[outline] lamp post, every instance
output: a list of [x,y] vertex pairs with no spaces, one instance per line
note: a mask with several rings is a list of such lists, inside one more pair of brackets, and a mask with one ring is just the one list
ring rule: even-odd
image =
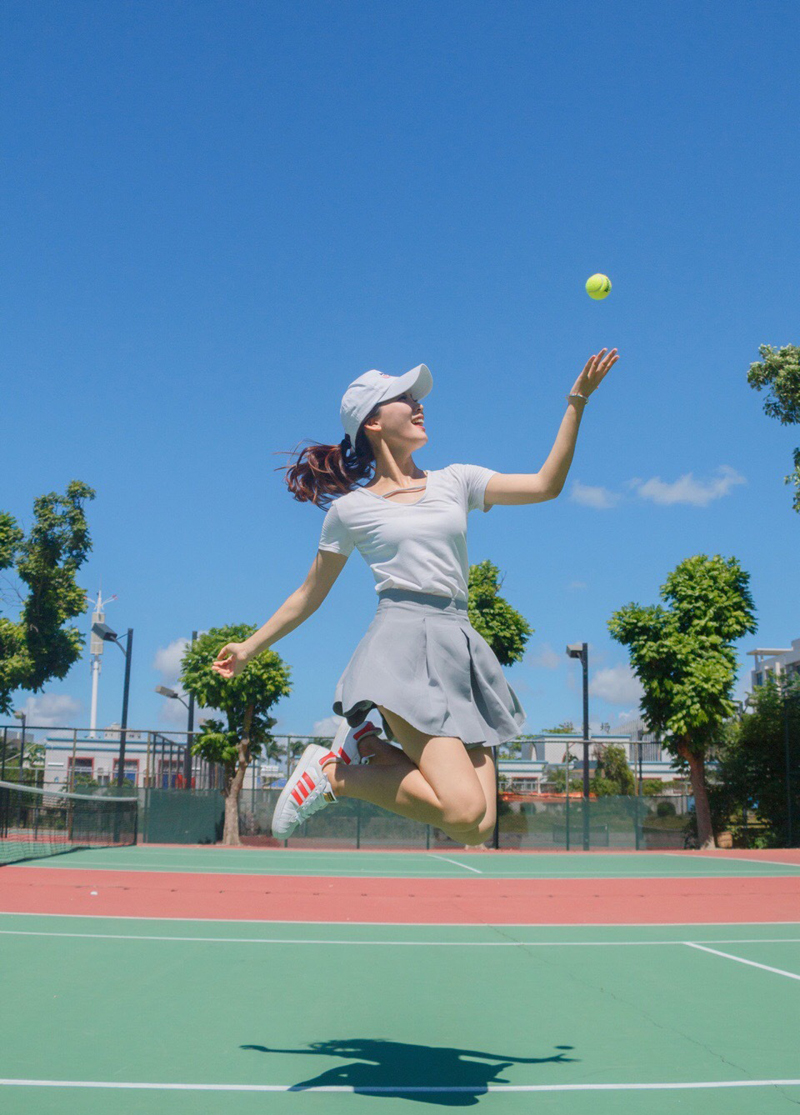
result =
[[583,794],[582,803],[583,825],[583,844],[584,850],[589,850],[589,715],[588,692],[588,643],[566,645],[566,652],[569,657],[578,659],[582,662],[583,684]]
[[18,781],[21,785],[23,779],[24,753],[25,739],[26,713],[23,710],[18,710],[14,712],[15,718],[21,719],[21,731],[18,776]]
[[[168,698],[180,700],[188,710],[188,721],[187,744],[184,760],[184,772],[185,788],[191,789],[192,767],[192,754],[191,749],[193,738],[194,698],[190,693],[189,704],[175,690],[162,686],[156,686],[154,691]],[[197,633],[193,632],[193,642]]]
[[788,695],[789,687],[789,679],[784,669],[781,673],[781,693],[784,736],[786,775],[787,809],[787,826],[788,832],[787,847],[793,847],[793,820],[791,774],[789,735]]
[[122,787],[124,780],[125,749],[129,694],[133,629],[127,629],[125,649],[117,638],[117,633],[106,624],[97,622],[92,625],[92,632],[105,641],[111,641],[117,644],[125,657],[125,672],[118,766],[117,786]]

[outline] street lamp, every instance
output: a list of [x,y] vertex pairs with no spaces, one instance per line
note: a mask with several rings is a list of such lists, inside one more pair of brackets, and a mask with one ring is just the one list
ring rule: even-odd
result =
[[117,637],[117,633],[105,623],[97,622],[92,625],[92,632],[105,641],[111,641],[117,644],[125,657],[125,671],[119,753],[117,785],[122,787],[124,779],[124,767],[130,676],[133,629],[129,628],[126,637],[127,643],[124,649]]
[[[163,686],[157,686],[154,691],[170,699],[179,699],[188,708],[188,721],[187,744],[184,762],[184,777],[186,789],[191,789],[192,769],[192,752],[194,717],[194,697],[190,692],[188,705],[176,691]],[[193,631],[191,644],[193,648],[197,636],[197,631]]]
[[[25,737],[26,713],[20,709],[14,712],[14,717],[20,719],[22,723],[20,744],[18,778],[18,782],[22,784],[23,778],[24,755]],[[3,759],[5,763],[5,753]]]
[[583,680],[583,796],[582,802],[583,822],[583,836],[584,850],[589,850],[589,815],[588,810],[589,788],[589,714],[588,691],[588,643],[566,645],[566,652],[569,657],[578,659],[582,662]]

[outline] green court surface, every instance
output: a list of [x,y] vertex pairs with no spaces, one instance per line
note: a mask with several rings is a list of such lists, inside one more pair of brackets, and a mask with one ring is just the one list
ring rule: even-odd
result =
[[455,848],[438,852],[426,851],[401,853],[358,851],[266,850],[246,848],[155,846],[145,844],[122,848],[89,849],[29,862],[30,868],[85,868],[153,872],[188,872],[259,875],[326,876],[365,878],[461,878],[471,873],[499,879],[656,878],[711,878],[800,876],[800,863],[747,859],[726,853],[724,859],[683,852],[607,854],[599,853],[509,853],[495,854]]
[[[800,923],[669,925],[450,925],[443,906],[441,925],[359,924],[0,914],[3,1003],[0,1108],[5,1115],[133,1115],[259,1115],[376,1113],[406,1109],[482,1107],[488,1112],[554,1115],[771,1115],[800,1107]],[[471,869],[489,878],[592,878],[602,887],[616,878],[782,875],[793,888],[798,865],[691,856],[396,854],[141,847],[69,854],[26,866],[33,880],[41,867],[238,873],[461,878]]]
[[239,923],[0,914],[4,976],[2,1078],[30,1082],[1,1089],[4,1113],[158,1113],[377,1112],[406,1104],[461,1107],[483,1104],[490,1111],[565,1113],[689,1112],[764,1113],[796,1110],[800,1100],[797,1032],[800,1019],[800,925],[606,927],[364,926]]

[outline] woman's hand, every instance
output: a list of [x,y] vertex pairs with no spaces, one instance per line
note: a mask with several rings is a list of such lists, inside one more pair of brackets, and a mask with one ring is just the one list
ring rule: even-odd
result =
[[604,359],[603,356],[607,351],[605,347],[600,353],[590,358],[573,386],[571,394],[582,394],[588,397],[599,385],[606,374],[618,359],[617,350],[613,348]]
[[230,642],[220,650],[211,668],[225,678],[230,678],[241,673],[250,660],[250,656],[245,643]]

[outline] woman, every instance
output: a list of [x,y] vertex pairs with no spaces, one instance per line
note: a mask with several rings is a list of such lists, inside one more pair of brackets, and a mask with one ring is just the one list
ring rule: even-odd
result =
[[[396,378],[372,369],[351,383],[343,397],[340,415],[346,434],[339,446],[311,446],[288,472],[287,482],[296,499],[327,508],[316,559],[305,583],[251,639],[222,647],[212,668],[225,678],[235,676],[257,654],[304,621],[321,603],[355,547],[373,569],[379,602],[375,616],[337,684],[332,710],[344,718],[330,748],[309,744],[289,778],[273,812],[272,833],[284,839],[309,816],[342,796],[360,798],[425,824],[430,823],[464,845],[481,845],[494,829],[496,814],[495,748],[517,736],[526,716],[490,647],[469,622],[466,523],[469,510],[489,511],[494,504],[516,505],[555,499],[565,484],[585,403],[619,356],[604,349],[588,361],[574,385],[553,449],[538,474],[502,474],[478,465],[458,464],[430,472],[418,469],[412,454],[427,443],[421,400],[432,390],[432,376],[424,364]],[[377,708],[388,741],[364,718]],[[365,486],[355,483],[373,472]]]

